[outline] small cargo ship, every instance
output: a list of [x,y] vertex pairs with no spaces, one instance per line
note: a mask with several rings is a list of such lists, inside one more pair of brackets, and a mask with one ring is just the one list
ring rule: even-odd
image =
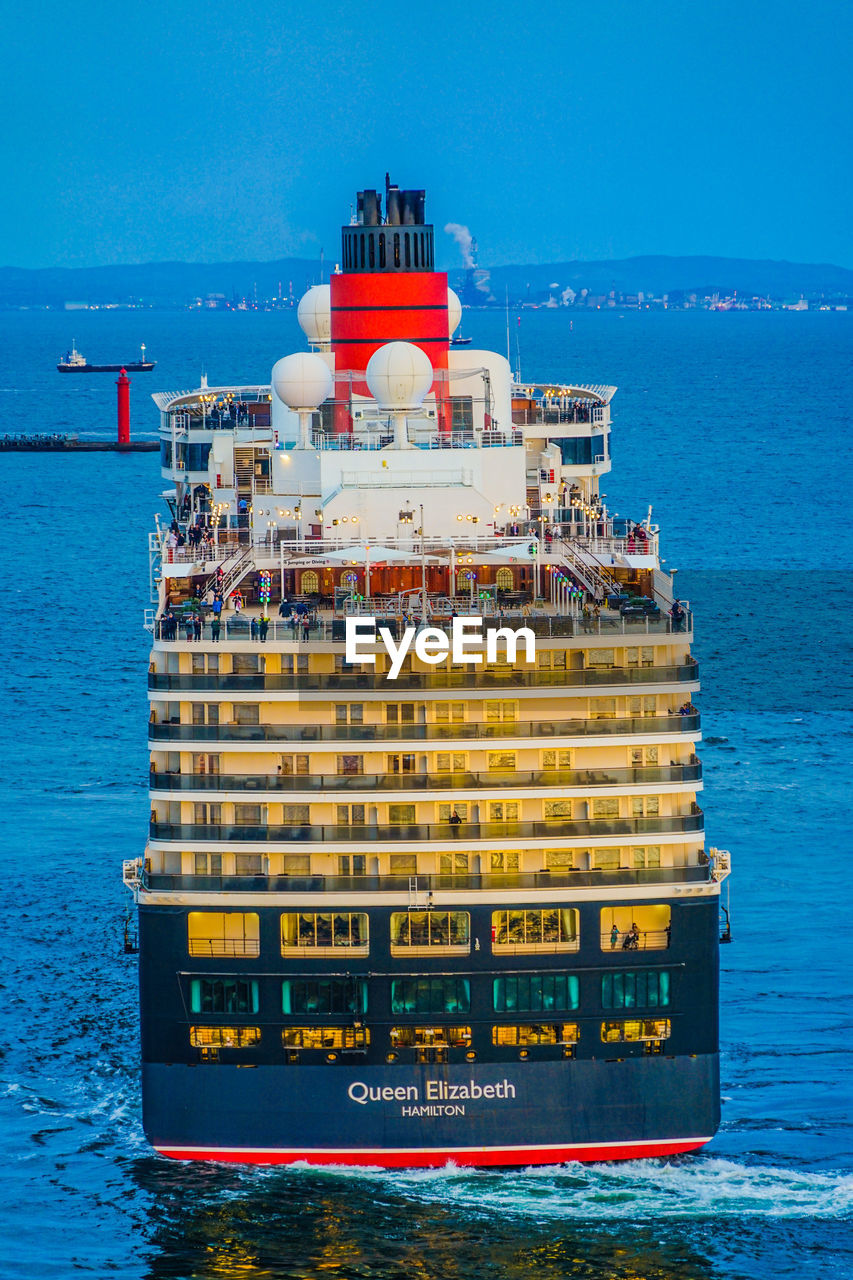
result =
[[153,370],[156,365],[156,361],[146,361],[145,356],[146,348],[145,343],[141,344],[141,359],[135,361],[105,364],[95,364],[88,362],[84,356],[76,349],[76,340],[73,340],[71,351],[66,353],[57,364],[57,371],[62,372],[84,372],[91,373],[114,372],[148,372]]

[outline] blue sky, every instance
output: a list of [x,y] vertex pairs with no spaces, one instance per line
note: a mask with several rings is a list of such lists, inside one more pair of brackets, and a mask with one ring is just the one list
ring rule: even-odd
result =
[[[4,72],[0,86],[0,165],[6,193],[0,204],[0,266],[75,266],[171,259],[202,261],[325,255],[333,263],[339,255],[339,232],[357,188],[382,184],[386,168],[401,186],[425,186],[432,221],[466,223],[478,238],[482,264],[700,253],[853,265],[851,131],[853,4],[783,0],[654,0],[566,0],[554,3],[348,3],[217,0],[138,4],[38,0],[4,9]],[[440,265],[458,265],[456,247],[442,231],[438,239]]]

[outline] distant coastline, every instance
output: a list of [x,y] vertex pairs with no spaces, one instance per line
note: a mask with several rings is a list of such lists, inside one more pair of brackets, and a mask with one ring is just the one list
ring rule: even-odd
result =
[[[450,283],[466,306],[504,308],[508,299],[510,307],[674,309],[853,309],[853,270],[829,264],[807,264],[700,256],[648,256],[617,260],[449,269]],[[173,262],[86,268],[0,268],[0,310],[43,309],[72,311],[99,308],[265,310],[290,309],[309,284],[320,282],[324,267],[317,260],[288,258],[270,262],[233,262],[205,264]]]

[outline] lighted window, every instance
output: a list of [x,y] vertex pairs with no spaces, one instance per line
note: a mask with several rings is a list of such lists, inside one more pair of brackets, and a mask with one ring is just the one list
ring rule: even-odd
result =
[[468,1014],[470,1010],[470,981],[452,977],[421,977],[415,978],[393,979],[391,986],[391,1008],[393,1014]]
[[501,1013],[527,1013],[549,1011],[555,1012],[577,1009],[579,1004],[579,980],[577,975],[545,972],[504,975],[493,980],[493,998],[495,1011]]
[[514,585],[512,570],[506,567],[502,567],[497,570],[496,577],[496,586],[498,590],[512,590]]
[[409,1027],[391,1027],[390,1034],[391,1045],[395,1048],[406,1047],[427,1048],[431,1047],[448,1048],[452,1047],[463,1048],[469,1047],[471,1042],[471,1028],[467,1026],[437,1026]]
[[302,572],[301,579],[301,589],[303,594],[315,594],[319,592],[319,578],[317,573],[312,570],[307,570]]
[[572,768],[572,754],[571,750],[546,750],[541,753],[541,761],[543,770],[567,770]]
[[551,820],[558,820],[565,821],[571,819],[572,815],[572,802],[569,800],[550,800],[544,802],[544,818]]
[[613,1022],[602,1022],[601,1027],[601,1040],[606,1043],[624,1043],[650,1041],[662,1041],[668,1039],[671,1033],[671,1025],[669,1019],[654,1018],[637,1020]]
[[516,764],[517,756],[515,752],[489,752],[487,756],[488,771],[513,772],[516,770]]
[[577,910],[570,908],[553,907],[541,909],[519,910],[503,910],[492,913],[493,950],[511,952],[526,950],[577,950],[579,943],[579,919]]
[[671,907],[665,904],[636,903],[632,906],[618,906],[602,908],[600,913],[601,945],[602,950],[652,950],[668,948],[670,942],[671,922]]
[[193,978],[190,983],[190,1008],[193,1013],[237,1014],[254,1014],[258,1012],[258,981],[226,977]]
[[602,1007],[606,1009],[641,1008],[666,1008],[670,1003],[671,977],[669,971],[643,970],[620,971],[603,974],[601,980],[601,991]]
[[281,915],[281,954],[298,953],[307,950],[319,953],[344,949],[366,953],[368,949],[368,918],[366,914],[342,912],[304,913],[288,912]]
[[261,1038],[261,1032],[259,1027],[236,1026],[232,1027],[218,1026],[202,1026],[192,1025],[190,1029],[190,1042],[193,1047],[202,1048],[243,1048],[259,1046]]
[[189,912],[188,917],[188,949],[191,956],[242,956],[253,957],[259,955],[259,916],[255,913],[229,912]]
[[364,1014],[367,1010],[367,983],[365,979],[345,978],[296,978],[282,981],[282,1013],[288,1015],[307,1015]]
[[577,1043],[579,1036],[579,1028],[577,1024],[529,1024],[492,1026],[492,1043],[496,1046],[514,1047],[542,1045],[560,1045]]
[[468,912],[432,910],[422,911],[394,912],[391,916],[391,944],[392,954],[399,948],[449,948],[467,952],[470,948],[470,916]]
[[368,1028],[344,1027],[287,1027],[282,1029],[282,1043],[285,1048],[292,1048],[318,1050],[351,1050],[365,1048],[370,1044],[370,1034]]

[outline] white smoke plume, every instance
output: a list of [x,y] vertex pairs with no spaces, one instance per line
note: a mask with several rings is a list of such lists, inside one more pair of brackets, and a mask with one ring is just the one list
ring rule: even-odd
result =
[[458,244],[463,259],[463,263],[466,268],[471,268],[475,266],[472,250],[473,238],[467,226],[451,222],[445,225],[444,229],[446,233],[451,234]]

